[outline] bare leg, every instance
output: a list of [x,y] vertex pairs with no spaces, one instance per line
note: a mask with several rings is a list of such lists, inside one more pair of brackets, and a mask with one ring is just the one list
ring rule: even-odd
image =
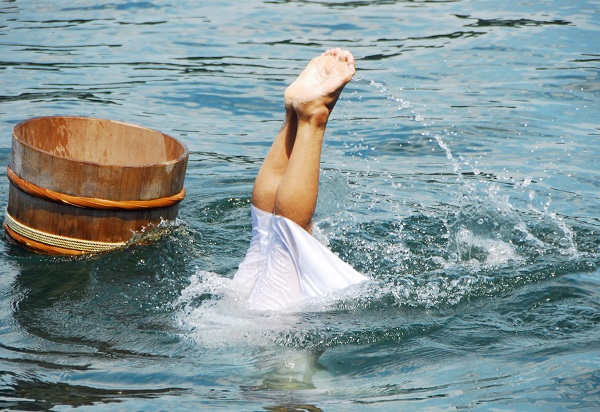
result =
[[281,181],[277,193],[274,213],[289,218],[310,232],[317,200],[322,143],[327,123],[332,110],[343,88],[351,79],[355,72],[354,58],[349,52],[336,49],[326,52],[311,61],[295,82],[285,92],[286,107],[292,106],[298,118],[296,138],[285,175]]
[[353,56],[347,51],[333,49],[312,60],[292,85],[287,88],[284,97],[286,112],[286,118],[257,176],[253,192],[253,204],[260,209],[286,217],[297,223],[306,230],[310,231],[317,200],[321,150],[325,130],[329,116],[343,88],[351,79],[355,72],[355,64]]
[[297,130],[297,118],[296,114],[291,107],[286,109],[284,122],[273,143],[259,171],[255,180],[252,196],[252,204],[262,210],[273,214],[275,207],[275,200],[278,187],[287,169],[288,163],[295,141]]

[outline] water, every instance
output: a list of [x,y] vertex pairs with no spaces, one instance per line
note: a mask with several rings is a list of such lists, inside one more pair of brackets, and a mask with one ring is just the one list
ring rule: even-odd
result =
[[[599,194],[600,2],[595,0],[498,2],[494,1],[203,1],[102,2],[78,1],[0,2],[1,93],[0,100],[0,164],[9,164],[11,129],[18,121],[41,115],[82,115],[121,120],[157,129],[183,140],[191,150],[186,186],[189,194],[181,207],[179,223],[166,228],[167,235],[150,245],[135,245],[115,253],[79,259],[38,256],[3,242],[0,246],[0,405],[5,409],[218,410],[592,410],[600,408],[600,201]],[[323,301],[309,302],[303,312],[265,315],[241,312],[227,291],[227,283],[244,255],[250,236],[249,201],[253,179],[282,118],[282,91],[309,59],[332,45],[351,49],[358,61],[358,76],[345,90],[328,128],[315,235],[373,281]],[[0,184],[1,202],[7,203],[8,179]]]

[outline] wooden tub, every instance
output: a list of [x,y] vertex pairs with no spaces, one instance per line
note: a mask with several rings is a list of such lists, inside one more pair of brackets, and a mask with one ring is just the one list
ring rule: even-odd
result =
[[165,220],[173,220],[177,217],[179,202],[185,197],[184,180],[189,152],[185,146],[174,138],[154,130],[115,121],[80,117],[39,117],[19,123],[13,130],[11,162],[6,173],[10,181],[8,206],[6,212],[4,226],[8,238],[34,251],[53,254],[73,254],[98,253],[124,246],[136,232]]

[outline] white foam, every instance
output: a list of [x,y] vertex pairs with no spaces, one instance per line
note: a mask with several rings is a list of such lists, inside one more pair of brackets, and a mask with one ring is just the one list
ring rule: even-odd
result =
[[511,261],[518,261],[523,259],[518,254],[513,245],[502,240],[488,238],[474,235],[469,229],[461,229],[456,236],[456,242],[462,256],[468,255],[470,250],[474,248],[482,249],[486,255],[486,259],[482,262],[472,259],[469,262],[476,264],[482,263],[486,265],[493,266],[501,265]]
[[190,278],[190,285],[181,291],[181,295],[173,305],[178,308],[175,321],[188,332],[187,336],[205,347],[224,347],[249,345],[254,347],[280,341],[282,336],[297,328],[302,322],[303,313],[324,311],[329,309],[339,301],[352,298],[361,293],[361,287],[350,287],[322,298],[309,299],[294,307],[278,311],[257,311],[248,309],[246,294],[235,289],[232,280],[214,273],[200,270]]

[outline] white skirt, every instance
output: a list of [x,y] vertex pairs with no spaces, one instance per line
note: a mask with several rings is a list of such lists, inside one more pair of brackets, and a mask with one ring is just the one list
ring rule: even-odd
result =
[[330,293],[367,280],[365,276],[359,273],[333,253],[297,224],[289,219],[263,211],[251,205],[252,223],[252,239],[246,255],[234,277],[233,281],[236,290],[243,291],[250,309],[259,310],[278,310],[293,306],[307,298],[322,297]]

